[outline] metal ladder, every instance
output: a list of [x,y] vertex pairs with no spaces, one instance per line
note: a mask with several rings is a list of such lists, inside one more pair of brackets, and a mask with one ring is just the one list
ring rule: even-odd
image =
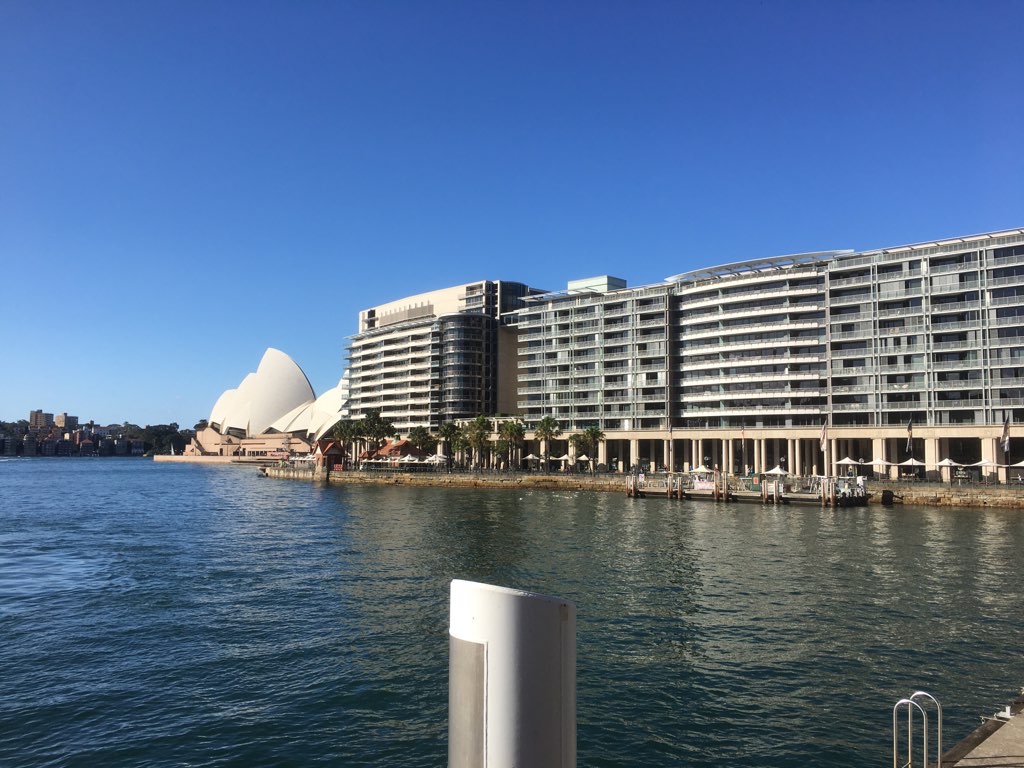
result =
[[[922,733],[921,737],[922,757],[921,768],[930,768],[928,756],[929,744],[928,731],[929,719],[928,712],[922,702],[926,705],[930,702],[935,708],[937,727],[936,750],[937,748],[936,768],[941,768],[942,752],[942,706],[935,697],[924,691],[916,691],[912,695],[897,702],[893,709],[893,768],[913,768],[914,762],[913,714],[915,709],[919,712],[922,718]],[[906,761],[901,763],[902,756],[899,749],[900,722],[899,717],[901,707],[905,707],[906,737]]]

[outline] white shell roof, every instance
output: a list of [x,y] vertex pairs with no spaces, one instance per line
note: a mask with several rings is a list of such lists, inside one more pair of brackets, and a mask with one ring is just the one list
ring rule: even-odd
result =
[[[237,388],[225,391],[218,399],[211,412],[209,423],[217,426],[222,434],[229,429],[243,430],[248,437],[264,433],[281,422],[286,426],[293,422],[298,426],[302,424],[302,410],[314,404],[315,396],[306,376],[296,363],[286,354],[274,348],[268,347],[255,373],[248,374]],[[282,429],[278,431],[299,431],[290,429]]]

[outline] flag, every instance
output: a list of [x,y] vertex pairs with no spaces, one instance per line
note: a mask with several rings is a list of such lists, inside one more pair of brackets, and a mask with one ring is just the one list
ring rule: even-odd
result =
[[1008,414],[1005,419],[1001,438],[1002,442],[1002,447],[1004,454],[1008,454],[1010,445],[1010,436],[1009,432],[1010,422],[1010,415]]
[[912,453],[913,428],[912,419],[908,420],[907,431],[907,441],[905,449],[907,453]]
[[819,440],[820,450],[824,453],[826,450],[828,442],[827,431],[827,419],[823,424],[821,431]]

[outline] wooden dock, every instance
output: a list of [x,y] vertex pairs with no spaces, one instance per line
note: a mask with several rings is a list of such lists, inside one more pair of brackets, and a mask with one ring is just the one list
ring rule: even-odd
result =
[[722,502],[748,502],[773,505],[792,504],[815,504],[827,507],[867,505],[870,494],[863,488],[835,478],[817,478],[817,489],[796,489],[781,477],[764,474],[756,478],[737,478],[717,471],[699,473],[678,473],[630,474],[625,477],[626,495],[631,498],[662,497],[668,499],[692,499]]

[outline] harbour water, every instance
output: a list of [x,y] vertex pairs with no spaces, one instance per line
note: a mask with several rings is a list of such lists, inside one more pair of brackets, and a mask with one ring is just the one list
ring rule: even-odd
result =
[[1012,510],[773,507],[630,499],[614,494],[333,486],[261,479],[254,468],[159,465],[144,460],[0,459],[0,766],[296,766],[317,765],[438,766],[446,764],[448,583],[463,578],[555,594],[575,601],[578,612],[578,750],[580,766],[881,766],[891,759],[891,709],[897,699],[923,687],[944,702],[946,742],[950,744],[1012,698],[1024,682],[1022,649],[1024,516]]

